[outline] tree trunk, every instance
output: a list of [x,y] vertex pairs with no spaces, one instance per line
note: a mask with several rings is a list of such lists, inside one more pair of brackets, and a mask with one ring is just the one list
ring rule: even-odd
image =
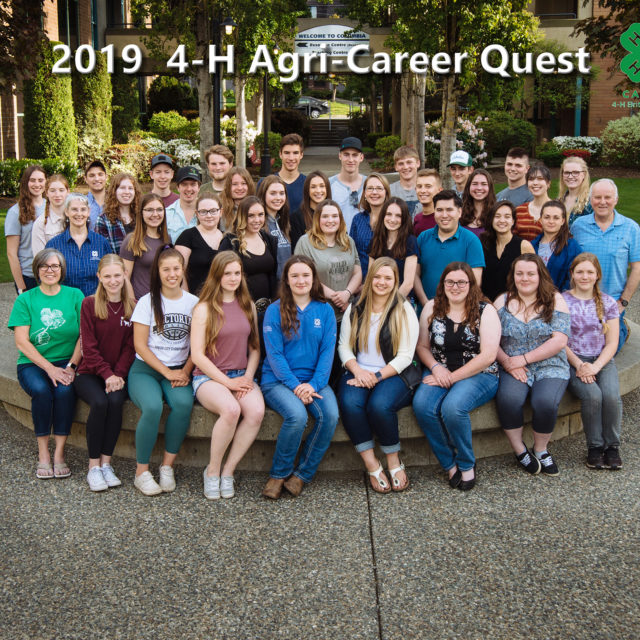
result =
[[382,117],[381,130],[384,132],[391,132],[390,112],[389,107],[391,92],[391,78],[388,74],[382,75]]
[[456,82],[456,77],[452,74],[446,78],[444,84],[442,106],[442,130],[441,137],[439,170],[443,180],[443,184],[444,188],[453,188],[453,182],[448,169],[448,165],[451,153],[456,150],[456,122],[458,103],[460,92]]
[[262,89],[262,83],[259,83],[258,90],[256,94],[252,100],[255,100],[256,118],[256,126],[258,134],[263,133],[264,99],[264,93]]
[[376,88],[375,81],[372,79],[370,83],[370,99],[371,103],[370,120],[371,125],[370,130],[372,133],[376,133],[378,131],[377,122],[377,101]]
[[402,97],[401,88],[402,86],[401,79],[395,74],[392,79],[392,116],[391,131],[392,135],[401,135],[402,110]]
[[424,111],[426,87],[426,74],[419,74],[415,76],[416,89],[415,104],[416,133],[415,146],[420,158],[420,166],[423,167],[425,160],[425,120]]
[[[205,165],[204,156],[206,150],[213,145],[213,91],[211,75],[205,65],[197,67],[196,73],[196,84],[198,92],[198,107],[200,122],[200,141],[201,165],[206,169],[202,172],[208,182],[208,172]],[[195,59],[206,59],[208,52],[208,48],[211,37],[208,17],[201,12],[197,12],[196,19],[196,44]]]
[[246,169],[246,158],[247,154],[246,143],[246,121],[245,96],[246,78],[237,73],[234,76],[234,85],[236,104],[236,121],[237,125],[236,146],[236,166]]

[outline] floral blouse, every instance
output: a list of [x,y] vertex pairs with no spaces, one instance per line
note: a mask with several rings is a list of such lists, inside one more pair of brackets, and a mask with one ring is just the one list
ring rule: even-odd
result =
[[[498,310],[502,329],[501,348],[509,356],[521,355],[535,349],[551,338],[553,332],[560,332],[570,336],[570,314],[554,310],[550,324],[545,322],[539,315],[526,323],[515,317],[505,306]],[[541,361],[531,363],[526,367],[527,373],[527,383],[530,387],[534,381],[547,378],[570,379],[570,369],[565,351],[563,348],[559,353]]]

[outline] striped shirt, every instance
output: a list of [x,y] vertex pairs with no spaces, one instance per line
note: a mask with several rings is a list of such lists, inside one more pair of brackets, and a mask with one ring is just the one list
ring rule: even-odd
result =
[[529,241],[531,241],[539,235],[542,231],[542,227],[539,220],[535,220],[529,211],[529,203],[520,204],[516,209],[516,225],[514,231],[515,234]]

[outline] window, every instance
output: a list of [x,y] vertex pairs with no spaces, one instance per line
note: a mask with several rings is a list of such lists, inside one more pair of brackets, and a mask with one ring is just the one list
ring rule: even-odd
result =
[[536,0],[535,5],[535,15],[543,17],[570,18],[577,18],[577,10],[578,12],[577,0]]

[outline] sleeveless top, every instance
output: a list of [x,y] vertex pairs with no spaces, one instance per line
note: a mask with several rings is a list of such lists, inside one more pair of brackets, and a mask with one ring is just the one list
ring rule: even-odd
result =
[[513,235],[512,240],[504,247],[502,255],[498,258],[497,253],[497,249],[495,245],[488,248],[483,245],[485,261],[485,267],[482,279],[481,288],[484,294],[492,301],[496,299],[498,295],[505,292],[507,276],[514,260],[521,255],[521,245],[523,238],[517,235]]
[[[443,318],[433,318],[430,327],[430,345],[432,354],[437,362],[443,365],[450,371],[455,371],[466,364],[480,353],[480,338],[479,334],[480,318],[471,326],[465,323],[458,323],[457,329],[453,320],[447,316]],[[495,361],[481,372],[498,376],[498,366]],[[488,303],[480,300],[479,307],[480,317]]]

